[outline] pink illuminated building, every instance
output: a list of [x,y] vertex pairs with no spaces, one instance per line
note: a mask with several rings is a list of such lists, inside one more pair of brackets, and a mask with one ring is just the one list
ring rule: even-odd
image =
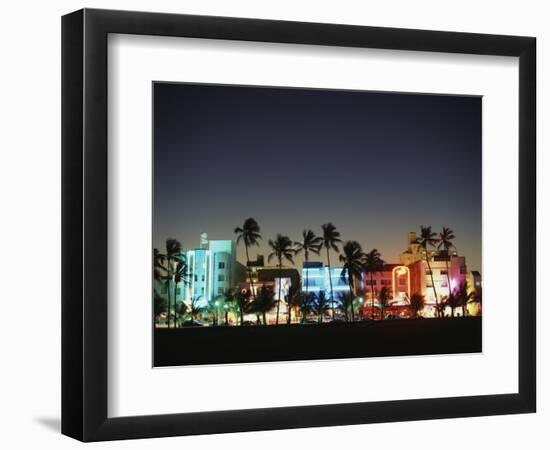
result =
[[[372,283],[370,274],[364,274],[361,289],[364,294],[363,314],[369,317],[374,314],[375,318],[380,316],[380,304],[379,297],[382,289],[386,288],[387,297],[385,315],[402,316],[410,315],[409,307],[411,295],[416,294],[422,295],[425,300],[425,307],[421,314],[425,317],[433,317],[436,313],[436,303],[441,301],[460,286],[462,282],[467,282],[469,290],[477,293],[481,292],[481,277],[478,271],[468,272],[465,257],[459,256],[455,247],[448,252],[435,250],[426,252],[416,241],[416,233],[410,231],[407,235],[407,249],[401,253],[398,264],[385,264],[380,272],[372,274]],[[474,315],[478,314],[479,305],[473,303],[468,309],[469,314]],[[426,261],[426,256],[430,264],[431,274]],[[443,313],[450,316],[450,310]],[[455,311],[456,316],[462,311]],[[371,299],[374,290],[374,301]]]

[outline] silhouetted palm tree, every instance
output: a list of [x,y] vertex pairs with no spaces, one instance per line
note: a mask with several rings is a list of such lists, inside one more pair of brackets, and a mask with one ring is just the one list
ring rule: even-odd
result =
[[192,323],[197,319],[198,315],[204,312],[205,311],[205,307],[201,304],[201,298],[200,296],[198,297],[192,298],[190,302],[187,306],[187,313],[190,317],[190,322]]
[[351,293],[345,292],[344,292],[340,294],[339,299],[339,306],[338,304],[339,309],[343,311],[344,312],[345,320],[349,322],[349,312],[351,309],[352,315],[352,321],[354,321],[353,312],[353,303],[354,297]]
[[247,218],[242,227],[235,227],[234,232],[237,236],[236,242],[237,246],[241,241],[245,244],[246,258],[247,262],[246,263],[251,287],[252,297],[254,298],[255,289],[252,274],[249,265],[250,261],[249,254],[249,248],[253,246],[260,246],[258,241],[262,239],[260,232],[260,227],[254,218]]
[[389,298],[389,291],[387,287],[383,286],[380,290],[379,294],[379,298],[381,309],[381,320],[384,320],[384,309]]
[[334,320],[334,308],[335,302],[332,282],[330,256],[330,251],[331,249],[337,253],[339,252],[338,244],[342,242],[340,238],[340,233],[336,229],[336,227],[330,222],[322,225],[323,235],[323,246],[325,247],[327,255],[327,262],[329,274],[330,293],[330,297],[332,313],[332,317]]
[[459,303],[462,308],[463,316],[464,318],[467,314],[467,304],[476,299],[476,295],[474,291],[469,291],[467,281],[462,281],[459,286],[455,293],[459,300]]
[[[341,280],[348,283],[351,296],[354,298],[356,293],[355,290],[355,279],[360,278],[362,273],[364,261],[364,254],[360,244],[355,241],[347,241],[342,248],[343,253],[339,256],[339,260],[343,263],[341,274]],[[356,320],[355,319],[353,307],[353,301],[351,304],[351,311],[352,321]]]
[[262,286],[256,298],[253,302],[252,309],[257,315],[261,315],[263,320],[264,325],[267,325],[267,313],[273,309],[278,303],[275,298],[274,291],[266,286]]
[[288,318],[287,322],[289,325],[292,321],[291,317],[292,311],[293,306],[298,306],[296,307],[301,308],[302,304],[302,290],[300,285],[291,284],[287,295],[285,299],[288,309]]
[[235,294],[233,290],[232,289],[228,289],[224,291],[223,298],[224,318],[224,322],[227,327],[228,323],[228,319],[229,311],[233,313],[236,308],[235,299]]
[[268,243],[273,251],[268,257],[268,262],[275,258],[277,259],[279,271],[278,292],[277,307],[276,318],[276,325],[278,325],[279,317],[280,302],[281,292],[282,270],[283,261],[286,259],[293,264],[294,263],[293,258],[295,251],[293,244],[289,237],[278,234],[275,240],[269,240]]
[[235,299],[239,313],[240,320],[240,324],[242,327],[244,320],[244,315],[247,311],[250,305],[249,299],[250,297],[250,291],[243,292],[238,290],[235,295]]
[[437,294],[433,277],[433,272],[429,260],[429,252],[428,247],[435,247],[437,241],[435,232],[432,232],[432,226],[421,226],[420,229],[421,229],[420,236],[416,241],[424,250],[425,259],[431,279],[433,291],[436,303],[436,309],[439,302]]
[[186,315],[187,311],[187,307],[185,303],[183,302],[178,302],[176,303],[175,314],[175,321],[177,325],[177,317],[182,318]]
[[155,325],[159,324],[158,323],[158,317],[164,312],[166,312],[167,305],[166,300],[162,296],[161,297],[155,289],[154,292],[154,315]]
[[[168,296],[167,301],[168,319],[167,326],[170,327],[170,312],[171,306],[170,283],[173,279],[175,266],[182,258],[182,244],[177,240],[172,238],[168,238],[165,243],[166,253],[162,254],[156,249],[154,249],[154,263],[155,271],[160,270],[164,271],[166,275],[163,277],[166,281],[167,291]],[[175,298],[174,300],[174,315],[175,311]],[[175,318],[174,323],[175,325]]]
[[[191,274],[190,274],[185,256],[181,255],[180,259],[176,263],[173,277],[174,281],[174,303],[175,307],[174,322],[174,327],[177,327],[178,322],[177,321],[177,304],[177,285],[182,282],[182,289],[185,289],[185,287],[190,281]],[[181,301],[180,304],[184,304]]]
[[442,303],[451,308],[451,317],[455,317],[455,309],[461,306],[460,300],[461,302],[461,300],[458,295],[457,296],[455,291],[448,296],[442,302]]
[[423,310],[423,309],[425,305],[425,301],[424,296],[420,295],[422,294],[415,293],[411,296],[410,301],[410,306],[413,313],[415,317],[418,317],[418,313]]
[[301,290],[292,295],[291,305],[296,306],[300,309],[301,316],[300,323],[304,323],[309,313],[312,312],[312,307],[311,296],[307,295]]
[[212,315],[212,322],[213,326],[217,326],[219,323],[220,312],[222,311],[223,307],[223,295],[218,295],[207,302],[207,308],[208,312]]
[[437,248],[439,249],[443,248],[446,253],[446,260],[445,258],[448,285],[449,296],[452,292],[449,271],[449,264],[450,255],[449,250],[454,247],[453,241],[455,238],[454,231],[447,227],[443,227],[442,231],[439,235]]
[[325,311],[330,310],[330,303],[326,296],[325,292],[321,290],[318,294],[313,296],[313,307],[315,314],[317,314],[319,323],[323,323],[323,318]]
[[[323,244],[323,241],[321,237],[317,237],[312,230],[303,230],[303,236],[302,241],[295,242],[295,253],[297,254],[303,251],[304,255],[305,265],[307,266],[309,259],[309,254],[310,252],[314,253],[318,255]],[[309,295],[309,289],[308,291],[309,283],[308,268],[306,266],[305,276],[305,291],[306,295]]]
[[436,303],[435,307],[437,314],[438,317],[443,317],[447,304],[448,298],[443,298],[445,299],[441,299],[438,303]]
[[371,297],[372,313],[372,320],[374,320],[374,303],[375,295],[374,282],[373,278],[375,273],[382,271],[384,265],[384,261],[381,259],[381,255],[376,248],[371,250],[371,251],[365,254],[364,259],[363,268],[364,272],[370,276]]

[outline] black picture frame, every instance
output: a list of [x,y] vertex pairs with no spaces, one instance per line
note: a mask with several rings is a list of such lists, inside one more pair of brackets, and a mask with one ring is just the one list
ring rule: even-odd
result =
[[[250,19],[84,9],[62,17],[62,433],[83,441],[91,441],[356,424],[535,412],[536,406],[536,58],[536,38],[526,37],[416,30]],[[519,265],[518,280],[519,384],[517,393],[460,397],[285,407],[109,418],[107,414],[108,385],[107,376],[107,192],[107,38],[109,33],[202,38],[299,44],[507,56],[519,56]]]

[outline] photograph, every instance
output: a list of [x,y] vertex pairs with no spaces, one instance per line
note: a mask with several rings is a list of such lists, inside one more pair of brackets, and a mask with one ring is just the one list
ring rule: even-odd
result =
[[[153,200],[152,299],[155,365],[179,365],[189,352],[213,355],[210,346],[223,347],[224,361],[200,360],[204,362],[223,362],[357,356],[381,356],[481,352],[482,288],[482,96],[466,96],[274,87],[153,82]],[[300,355],[267,349],[253,351],[243,359],[243,345],[227,346],[235,336],[269,342],[280,340],[280,347],[304,348]],[[361,340],[360,352],[352,355],[332,351],[324,356],[318,347],[335,338],[346,347],[346,339]],[[314,347],[308,342],[316,335]]]

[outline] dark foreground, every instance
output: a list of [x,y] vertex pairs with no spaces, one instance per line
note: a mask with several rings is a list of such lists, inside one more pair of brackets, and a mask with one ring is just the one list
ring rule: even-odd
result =
[[154,331],[154,366],[161,366],[301,360],[367,357],[466,353],[481,352],[481,317],[461,318],[391,320],[380,322],[330,323],[319,325],[296,325],[229,327],[204,327],[173,329],[158,329]]

